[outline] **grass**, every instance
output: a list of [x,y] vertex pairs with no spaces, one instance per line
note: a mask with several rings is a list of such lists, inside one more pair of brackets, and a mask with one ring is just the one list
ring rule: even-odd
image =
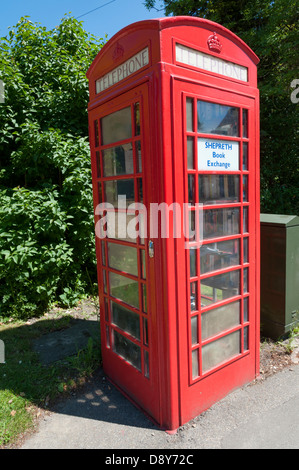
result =
[[278,341],[278,343],[283,345],[288,353],[290,354],[293,352],[294,346],[294,341],[299,335],[299,326],[295,326],[295,327],[291,329],[291,330],[287,336],[287,339],[285,340]]
[[47,409],[59,398],[64,396],[84,383],[89,376],[99,367],[101,361],[100,352],[100,344],[95,344],[90,337],[86,349],[79,351],[76,355],[46,366],[41,363],[37,354],[32,347],[32,341],[44,334],[66,328],[74,318],[69,315],[63,315],[59,318],[47,319],[43,318],[31,324],[20,322],[5,324],[0,324],[0,339],[5,343],[5,363],[0,363],[0,447],[11,445],[26,431],[33,427],[37,410],[40,408]]

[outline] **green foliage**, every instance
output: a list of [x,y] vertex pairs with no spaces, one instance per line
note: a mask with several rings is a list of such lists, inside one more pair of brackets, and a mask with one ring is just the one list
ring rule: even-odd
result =
[[105,41],[88,35],[82,28],[82,24],[73,18],[64,17],[58,27],[49,31],[25,17],[10,31],[8,36],[0,39],[0,78],[5,82],[5,102],[0,105],[0,317],[12,316],[22,318],[42,313],[53,300],[69,306],[92,287],[89,282],[96,281],[92,194],[87,112],[88,94],[88,83],[85,75],[88,68]]
[[291,83],[294,79],[298,79],[298,54],[294,51],[298,50],[298,2],[294,0],[242,0],[238,2],[231,0],[166,0],[162,1],[146,0],[145,5],[150,9],[163,4],[166,15],[185,15],[203,17],[223,25],[239,36],[250,46],[260,59],[260,63],[258,67],[258,85],[260,90],[261,108],[261,211],[268,213],[299,214],[299,182],[298,135],[298,104],[292,103],[290,98],[292,90]]

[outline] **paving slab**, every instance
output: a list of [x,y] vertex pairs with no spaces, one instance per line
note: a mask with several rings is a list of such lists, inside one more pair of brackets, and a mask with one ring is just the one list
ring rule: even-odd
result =
[[72,325],[62,330],[43,335],[34,341],[33,348],[39,355],[40,361],[44,364],[50,364],[63,359],[66,357],[76,355],[80,349],[81,350],[87,347],[89,338],[92,338],[95,342],[99,342],[100,334],[100,327],[98,321],[83,320],[77,319],[72,321]]

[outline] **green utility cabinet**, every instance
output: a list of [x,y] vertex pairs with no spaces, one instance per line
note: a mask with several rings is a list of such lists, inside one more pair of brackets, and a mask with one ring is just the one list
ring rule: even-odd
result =
[[290,215],[261,214],[260,220],[261,224],[261,329],[262,335],[274,339],[284,335],[299,323],[299,217]]

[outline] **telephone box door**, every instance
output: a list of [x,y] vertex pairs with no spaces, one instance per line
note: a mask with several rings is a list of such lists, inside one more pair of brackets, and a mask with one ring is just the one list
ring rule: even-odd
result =
[[185,284],[185,289],[179,290],[179,344],[180,368],[181,422],[185,422],[202,412],[233,389],[254,379],[258,373],[259,343],[257,312],[257,282],[256,261],[258,254],[257,234],[259,209],[258,186],[254,170],[258,167],[256,133],[258,125],[254,98],[219,89],[174,81],[174,116],[182,116],[181,122],[174,120],[174,149],[183,149],[183,160],[176,159],[176,191],[180,199],[188,208],[187,223],[190,229],[187,237],[178,239],[177,277],[179,286]]
[[112,381],[116,385],[159,422],[158,362],[157,357],[157,349],[153,332],[156,323],[154,273],[153,260],[149,257],[145,234],[148,221],[147,211],[151,198],[150,137],[148,133],[148,85],[144,84],[105,103],[90,112],[91,140],[94,144],[92,153],[96,228],[96,242],[100,296],[102,353],[104,370]]

